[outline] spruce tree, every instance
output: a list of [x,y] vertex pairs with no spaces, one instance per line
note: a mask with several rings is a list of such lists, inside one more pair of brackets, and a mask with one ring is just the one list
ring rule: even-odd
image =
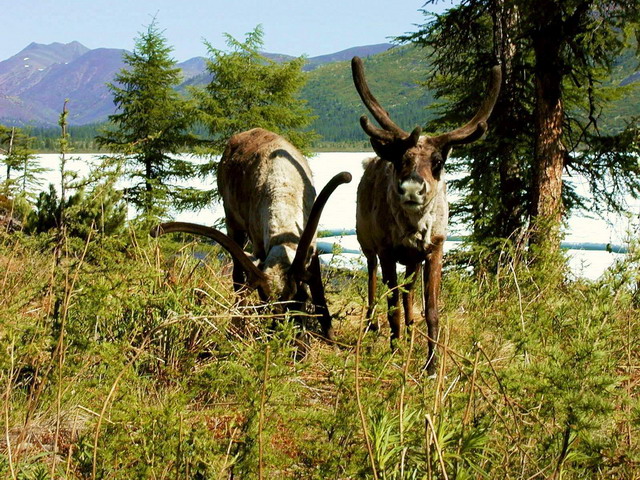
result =
[[[456,167],[468,173],[453,185],[465,188],[467,192],[460,209],[473,224],[473,240],[492,246],[528,227],[534,243],[553,249],[559,248],[561,219],[571,208],[589,206],[562,177],[563,172],[576,172],[587,176],[598,204],[623,209],[620,193],[640,193],[639,167],[630,152],[637,151],[637,124],[631,123],[624,132],[607,131],[600,115],[609,97],[604,87],[609,78],[614,60],[625,46],[630,25],[638,25],[639,9],[636,1],[580,0],[545,0],[544,5],[530,0],[464,0],[442,15],[428,15],[431,19],[415,33],[400,39],[427,47],[436,68],[432,81],[440,97],[448,100],[443,116],[432,128],[458,122],[468,116],[481,93],[484,78],[491,64],[501,62],[504,82],[499,100],[489,121],[490,131],[485,141],[456,152],[461,161]],[[607,184],[617,185],[616,192],[608,191]],[[603,145],[613,146],[602,157]]]
[[[233,134],[257,127],[261,127],[282,135],[303,151],[308,150],[316,135],[307,128],[313,118],[304,101],[298,98],[298,92],[307,80],[301,69],[305,61],[303,57],[278,64],[260,54],[263,43],[263,31],[259,24],[252,32],[248,33],[244,42],[239,41],[227,34],[226,39],[230,52],[219,50],[206,43],[210,57],[206,68],[213,78],[203,90],[192,90],[198,101],[202,121],[209,134],[204,150],[207,154],[216,155],[221,154],[227,141]],[[206,166],[205,171],[215,170],[215,161]]]
[[162,216],[169,207],[169,202],[176,208],[186,208],[198,203],[197,190],[183,187],[171,182],[191,178],[194,173],[193,165],[179,156],[191,146],[195,138],[189,132],[193,119],[191,105],[174,89],[181,83],[181,71],[176,66],[176,61],[170,56],[172,49],[154,21],[136,39],[134,53],[125,53],[123,57],[127,67],[121,70],[109,88],[113,94],[117,112],[109,117],[111,125],[97,138],[98,143],[112,151],[122,154],[131,168],[127,174],[132,184],[126,191],[126,198],[147,215]]
[[0,187],[4,194],[14,197],[20,196],[26,198],[33,196],[33,191],[39,187],[42,183],[40,176],[49,169],[41,167],[31,146],[34,139],[17,127],[6,127],[0,125],[0,161],[5,165],[5,178]]

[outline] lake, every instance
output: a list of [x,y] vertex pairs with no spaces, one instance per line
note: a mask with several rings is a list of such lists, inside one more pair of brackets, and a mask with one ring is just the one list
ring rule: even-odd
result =
[[[373,155],[368,152],[333,152],[316,154],[309,161],[314,176],[315,184],[318,191],[339,171],[349,171],[353,176],[352,183],[339,186],[327,203],[320,222],[319,230],[344,231],[351,231],[355,229],[355,207],[357,186],[362,174],[362,162]],[[626,215],[608,215],[606,219],[574,214],[568,219],[564,241],[574,244],[607,244],[626,245],[631,231],[637,234],[640,211],[640,202],[629,199],[630,208]],[[571,270],[575,275],[593,279],[598,278],[602,272],[623,255],[596,250],[568,249]],[[212,224],[224,216],[221,204],[215,204],[198,211],[185,211],[174,215],[175,220]],[[46,154],[38,156],[42,166],[53,169],[43,176],[42,190],[47,189],[50,182],[56,186],[60,184],[59,166],[59,156],[55,154]],[[92,154],[79,154],[74,156],[68,163],[68,169],[77,171],[80,176],[86,176],[93,165],[97,165],[99,156]],[[354,236],[323,238],[323,242],[338,243],[348,251],[359,250]],[[207,181],[195,179],[187,184],[197,188],[211,188],[215,183],[214,179]],[[587,183],[572,176],[571,180],[580,194],[588,193]],[[355,258],[357,264],[358,255],[348,253],[336,260],[351,266]],[[467,231],[464,224],[450,227],[450,235],[464,235]],[[447,241],[445,247],[446,252],[455,246],[456,242]],[[449,200],[452,204],[460,199],[450,194]],[[328,257],[323,257],[323,261],[328,261]],[[195,161],[203,161],[197,157]]]

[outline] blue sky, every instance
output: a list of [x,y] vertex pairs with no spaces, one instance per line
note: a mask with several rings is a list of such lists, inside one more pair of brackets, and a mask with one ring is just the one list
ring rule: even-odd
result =
[[[67,43],[75,40],[92,49],[102,47],[132,49],[135,37],[150,23],[154,14],[169,43],[174,48],[173,57],[180,61],[207,53],[202,43],[203,37],[217,48],[225,48],[223,33],[229,33],[240,40],[259,23],[264,27],[265,50],[274,53],[315,56],[338,51],[354,46],[387,42],[391,37],[416,30],[416,24],[423,24],[425,19],[420,10],[424,5],[424,0],[212,0],[56,0],[3,0],[2,31],[0,46],[0,61],[11,57],[32,42],[48,44],[55,42]],[[428,5],[427,9],[440,11],[452,6],[452,0],[440,0],[436,6]]]

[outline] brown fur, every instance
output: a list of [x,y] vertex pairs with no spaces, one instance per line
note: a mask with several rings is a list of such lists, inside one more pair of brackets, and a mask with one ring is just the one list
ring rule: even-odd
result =
[[[307,224],[316,195],[311,172],[306,158],[294,147],[281,136],[260,128],[256,128],[233,136],[229,140],[218,169],[218,188],[223,200],[228,235],[239,245],[244,245],[248,238],[253,248],[253,253],[260,262],[259,268],[269,277],[274,297],[281,301],[297,300],[305,303],[309,297],[306,284],[288,274],[304,228]],[[332,336],[331,322],[320,277],[319,261],[316,254],[314,234],[305,262],[310,274],[309,287],[316,309],[320,314],[323,333],[328,337]],[[234,260],[233,279],[238,290],[245,281],[245,273],[240,263]]]
[[[319,316],[323,335],[330,340],[334,336],[320,271],[320,264],[315,245],[316,232],[322,211],[328,199],[338,186],[351,181],[351,175],[343,171],[330,180],[317,197],[307,159],[292,145],[280,136],[261,128],[254,129],[230,137],[218,169],[218,189],[222,197],[226,219],[228,235],[214,228],[195,223],[179,222],[166,222],[152,228],[150,234],[156,236],[174,232],[184,232],[209,237],[227,250],[233,258],[233,281],[235,290],[239,291],[246,285],[256,290],[264,301],[278,300],[277,309],[304,311],[311,306]],[[242,250],[248,238],[251,242],[259,266],[254,265],[253,259]]]
[[[254,250],[254,254],[260,261],[265,261],[270,250],[277,245],[286,245],[295,249],[310,213],[316,194],[309,165],[305,157],[294,147],[282,137],[264,129],[257,128],[231,136],[218,168],[218,188],[223,200],[228,233],[235,240],[244,234],[248,235]],[[291,175],[284,178],[277,178],[273,169],[274,162],[282,163]],[[275,218],[285,206],[291,215],[274,224]],[[244,244],[244,238],[237,243]],[[315,248],[315,242],[311,245]]]
[[372,146],[378,156],[365,164],[365,171],[358,188],[356,222],[357,237],[367,261],[369,282],[367,315],[372,329],[378,329],[373,317],[376,302],[377,266],[379,260],[382,271],[383,280],[389,289],[387,317],[391,328],[391,347],[400,336],[401,312],[399,308],[399,293],[396,262],[406,265],[405,287],[402,295],[406,326],[413,323],[413,293],[416,280],[423,269],[424,308],[428,332],[429,355],[426,364],[428,371],[433,374],[436,364],[436,345],[439,327],[438,302],[441,279],[443,250],[448,220],[448,207],[444,177],[444,163],[452,145],[474,142],[487,130],[486,122],[493,108],[499,91],[501,74],[499,67],[494,67],[487,97],[472,120],[462,127],[436,137],[420,136],[419,126],[409,134],[395,124],[370,91],[365,79],[362,61],[355,56],[352,62],[354,84],[364,103],[382,128],[373,125],[366,116],[361,117],[362,128],[369,135]]
[[[417,146],[407,151],[397,163],[378,157],[369,162],[358,187],[356,219],[357,237],[367,261],[369,273],[368,307],[367,316],[373,329],[377,329],[377,323],[372,319],[376,302],[376,276],[378,260],[382,269],[383,280],[390,290],[388,301],[388,319],[391,329],[392,347],[394,341],[400,337],[401,313],[399,306],[399,294],[396,262],[406,266],[405,284],[402,296],[406,326],[414,323],[414,286],[422,271],[422,263],[426,262],[424,274],[425,303],[424,307],[428,329],[430,350],[427,365],[430,372],[435,370],[435,343],[438,333],[438,301],[444,241],[446,237],[448,210],[446,187],[441,170],[434,174],[431,158],[435,150],[426,137],[422,137]],[[421,208],[406,208],[398,192],[398,184],[415,173],[429,186]]]
[[[278,300],[277,308],[304,311],[313,306],[320,319],[323,334],[328,340],[332,338],[331,318],[327,307],[315,243],[316,232],[321,213],[329,197],[338,186],[351,181],[349,172],[342,172],[334,176],[316,198],[316,194],[307,160],[296,148],[279,135],[260,128],[233,135],[229,140],[218,167],[218,188],[223,200],[228,235],[214,228],[188,222],[167,222],[152,228],[150,234],[156,236],[173,232],[183,232],[206,236],[223,246],[232,256],[234,289],[238,291],[247,285],[256,290],[264,301]],[[242,250],[248,239],[251,243],[258,265]]]

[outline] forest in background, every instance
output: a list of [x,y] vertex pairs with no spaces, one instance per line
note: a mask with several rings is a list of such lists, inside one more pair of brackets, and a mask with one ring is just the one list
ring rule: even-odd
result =
[[[320,136],[314,143],[314,149],[321,151],[340,151],[369,150],[370,146],[358,123],[358,118],[365,112],[353,87],[349,62],[334,62],[325,64],[305,73],[306,83],[299,92],[299,98],[307,102],[314,118],[309,127]],[[434,91],[425,80],[431,70],[429,50],[411,45],[399,45],[385,52],[366,57],[370,66],[372,87],[378,94],[382,103],[388,105],[390,113],[397,123],[408,129],[416,125],[424,125],[437,117],[437,102]],[[608,104],[601,118],[603,132],[614,132],[624,127],[624,119],[640,116],[640,81],[632,76],[637,71],[640,63],[633,43],[616,60],[610,81],[611,85],[625,84],[627,90]],[[74,150],[80,153],[101,151],[94,140],[105,123],[69,126],[70,144]],[[58,147],[59,127],[28,126],[23,129],[34,138],[32,148],[37,151],[45,153],[57,152]],[[205,134],[204,128],[198,128],[193,131],[201,135]]]

